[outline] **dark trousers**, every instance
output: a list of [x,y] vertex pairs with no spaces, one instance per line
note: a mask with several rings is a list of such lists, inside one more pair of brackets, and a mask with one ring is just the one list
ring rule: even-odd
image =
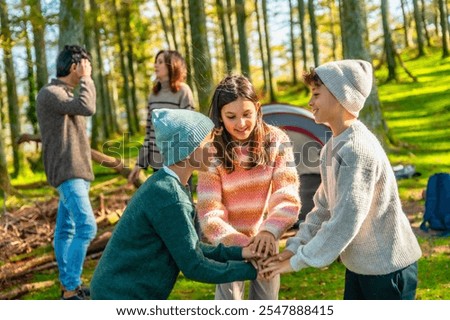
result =
[[418,269],[417,262],[416,262],[405,268],[385,275],[376,276],[370,275],[360,275],[346,269],[344,300],[414,300],[417,286],[417,277]]

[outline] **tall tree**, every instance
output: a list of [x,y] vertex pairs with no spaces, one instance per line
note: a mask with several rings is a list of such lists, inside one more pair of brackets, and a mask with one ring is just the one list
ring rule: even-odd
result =
[[422,25],[424,29],[425,38],[427,42],[427,46],[430,47],[431,47],[431,41],[430,36],[428,30],[426,19],[426,7],[425,0],[421,0],[421,13]]
[[240,61],[241,73],[250,79],[250,66],[248,52],[248,48],[246,28],[246,19],[245,4],[244,0],[235,0],[235,6],[237,22],[237,26],[239,38],[239,51]]
[[330,19],[330,30],[332,45],[332,56],[333,60],[337,60],[337,37],[335,31],[335,4],[335,0],[328,0],[329,11]]
[[233,56],[233,51],[231,45],[230,39],[228,33],[227,21],[225,16],[223,3],[222,0],[216,0],[217,14],[219,19],[221,30],[223,40],[223,44],[225,53],[226,71],[228,73],[232,73],[234,69]]
[[316,21],[315,12],[314,0],[308,0],[308,10],[310,21],[311,41],[312,41],[313,51],[314,62],[315,66],[319,66],[320,61],[319,56],[319,50],[317,36],[317,25]]
[[446,5],[445,6],[444,0],[438,0],[440,17],[440,21],[442,33],[442,53],[443,51],[442,57],[445,58],[449,56],[449,54],[447,38],[448,31],[447,18],[448,17]]
[[102,66],[100,63],[100,59],[98,55],[99,51],[97,47],[100,45],[97,41],[96,34],[96,26],[97,15],[96,4],[92,5],[92,1],[86,2],[85,13],[85,33],[86,46],[91,55],[92,69],[92,76],[96,89],[97,96],[96,99],[96,112],[92,118],[91,143],[91,148],[98,149],[100,142],[104,140],[107,134],[106,123],[107,125],[102,90],[102,84],[103,80],[101,77],[101,72]]
[[264,94],[269,91],[269,86],[267,78],[267,72],[265,48],[264,49],[263,40],[264,36],[262,31],[261,28],[261,22],[259,6],[259,0],[255,0],[255,10],[256,14],[257,30],[258,35],[259,51],[260,51],[262,67],[263,81]]
[[36,111],[36,96],[37,92],[36,87],[36,80],[34,70],[34,64],[32,54],[31,42],[29,36],[28,27],[28,23],[30,16],[27,11],[27,6],[25,0],[21,0],[22,9],[24,19],[22,20],[23,26],[23,30],[22,34],[24,38],[25,49],[27,58],[26,57],[27,71],[28,97],[28,105],[26,110],[26,114],[27,118],[31,125],[33,129],[33,133],[36,134],[38,133],[38,123]]
[[12,47],[13,40],[11,36],[10,25],[8,14],[8,9],[5,0],[0,0],[0,19],[2,39],[1,47],[3,48],[3,60],[5,68],[7,93],[8,109],[11,142],[13,153],[13,164],[14,168],[13,177],[17,177],[21,172],[24,166],[24,159],[23,148],[17,141],[21,133],[20,115],[19,108],[19,104],[17,92],[15,71],[12,53]]
[[384,47],[388,69],[388,77],[386,81],[388,82],[392,80],[397,80],[396,68],[395,53],[395,49],[391,34],[390,26],[389,21],[389,5],[388,0],[381,0],[381,6],[382,20],[384,39]]
[[126,112],[127,120],[128,130],[131,135],[135,134],[137,131],[138,125],[136,122],[136,118],[133,117],[133,113],[132,104],[130,94],[129,71],[127,67],[125,44],[123,37],[122,25],[125,25],[121,14],[119,14],[119,9],[117,4],[117,0],[113,0],[113,10],[115,18],[115,25],[117,40],[119,47],[119,52],[120,68],[123,81],[123,87],[122,94]]
[[418,4],[418,0],[413,0],[414,14],[414,18],[416,29],[417,41],[418,57],[421,57],[425,55],[424,43],[423,34],[423,29],[421,16],[421,12]]
[[275,92],[275,80],[272,73],[272,62],[270,42],[270,35],[268,29],[269,22],[268,18],[267,9],[267,2],[266,0],[262,0],[262,4],[263,22],[265,38],[266,49],[267,59],[267,78],[269,86],[269,93],[270,101],[273,102],[277,101],[277,100]]
[[191,53],[189,45],[190,41],[188,37],[188,34],[189,26],[187,18],[189,13],[186,4],[187,0],[181,0],[182,2],[182,9],[181,7],[182,13],[183,35],[184,53],[187,69],[187,77],[186,81],[188,85],[192,88],[194,88],[193,83],[192,68],[191,57]]
[[408,18],[406,4],[406,0],[401,0],[401,5],[403,20],[404,37],[405,47],[407,48],[410,46],[409,41],[409,22],[410,20]]
[[289,7],[290,27],[290,43],[292,70],[292,82],[295,86],[297,83],[297,73],[296,69],[297,69],[296,65],[297,61],[296,54],[295,39],[294,30],[294,26],[293,9],[292,0],[289,0]]
[[[137,109],[138,100],[137,102],[136,82],[134,52],[133,44],[135,37],[131,28],[133,22],[133,18],[131,12],[131,4],[136,2],[131,2],[123,1],[124,11],[124,15],[125,21],[128,21],[124,25],[125,30],[124,31],[126,42],[127,47],[126,52],[127,62],[129,78],[129,83],[131,103],[132,116],[134,120],[135,128],[136,133],[140,131],[139,121],[139,117]],[[137,16],[137,9],[134,10],[135,16]]]
[[235,50],[236,46],[235,35],[233,19],[233,12],[235,11],[233,5],[232,0],[227,0],[226,11],[225,9],[227,24],[229,29],[230,39],[232,51],[232,58],[233,70],[236,69],[237,62],[236,61],[236,54]]
[[30,20],[33,30],[33,42],[35,55],[36,77],[36,82],[37,90],[40,90],[43,86],[47,84],[49,76],[48,74],[47,63],[46,48],[44,30],[45,32],[45,19],[42,14],[41,5],[40,0],[27,0],[29,4],[30,8]]
[[3,79],[1,71],[0,73],[0,189],[3,191],[5,202],[7,194],[12,194],[12,189],[9,172],[8,171],[6,151],[4,142],[5,138],[3,134],[3,109],[4,105],[3,100]]
[[[365,2],[361,0],[346,0],[341,2],[341,31],[344,51],[343,55],[345,59],[360,59],[372,62],[369,50],[369,45],[367,41],[367,31],[365,7]],[[384,144],[389,136],[388,128],[382,114],[380,100],[379,100],[375,77],[374,80],[371,93],[366,101],[365,106],[361,111],[360,118]]]
[[189,13],[191,30],[192,50],[194,74],[194,79],[197,90],[199,103],[200,107],[200,111],[206,114],[209,108],[209,102],[212,89],[213,80],[210,53],[208,45],[204,4],[203,0],[189,2]]
[[305,30],[304,22],[305,18],[305,7],[304,0],[298,0],[298,7],[299,21],[300,27],[301,45],[303,64],[303,70],[306,70],[307,66],[307,48]]
[[172,48],[173,47],[170,40],[169,35],[169,27],[167,26],[166,19],[162,10],[162,7],[159,1],[160,0],[155,0],[155,3],[157,7],[157,9],[159,13],[160,18],[163,31],[168,48]]
[[172,0],[169,0],[168,3],[170,20],[171,24],[171,32],[173,40],[174,48],[177,52],[178,50],[178,43],[176,35],[176,29],[175,27],[177,19],[175,17],[173,5]]
[[65,45],[84,45],[84,20],[85,4],[85,0],[74,0],[70,1],[60,1],[59,20],[59,50],[62,50]]

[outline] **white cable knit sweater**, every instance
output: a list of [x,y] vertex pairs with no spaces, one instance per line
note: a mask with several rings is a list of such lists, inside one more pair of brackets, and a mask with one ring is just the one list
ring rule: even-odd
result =
[[418,260],[421,255],[421,250],[407,218],[402,209],[394,175],[387,157],[378,140],[358,119],[346,130],[338,136],[331,139],[321,151],[321,169],[322,183],[314,197],[315,206],[300,226],[296,235],[288,240],[286,249],[296,254],[290,259],[291,267],[297,271],[306,267],[323,267],[329,265],[339,256],[346,267],[356,273],[366,275],[381,275],[390,273],[403,268]]

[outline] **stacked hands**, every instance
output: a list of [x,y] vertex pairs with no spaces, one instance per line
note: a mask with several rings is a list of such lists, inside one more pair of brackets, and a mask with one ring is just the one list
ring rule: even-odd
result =
[[295,254],[287,249],[281,253],[277,253],[277,247],[278,245],[274,235],[267,231],[262,231],[252,238],[248,246],[244,247],[242,253],[243,258],[250,262],[258,272],[258,279],[268,280],[279,274],[293,271],[293,270],[290,264],[290,258]]

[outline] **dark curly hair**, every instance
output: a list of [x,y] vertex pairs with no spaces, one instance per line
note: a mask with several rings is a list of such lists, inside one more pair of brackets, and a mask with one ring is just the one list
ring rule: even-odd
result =
[[64,77],[70,74],[70,69],[72,64],[76,64],[80,63],[82,59],[87,59],[91,62],[91,55],[82,47],[78,45],[65,45],[63,49],[59,54],[57,58],[56,67],[56,77]]

